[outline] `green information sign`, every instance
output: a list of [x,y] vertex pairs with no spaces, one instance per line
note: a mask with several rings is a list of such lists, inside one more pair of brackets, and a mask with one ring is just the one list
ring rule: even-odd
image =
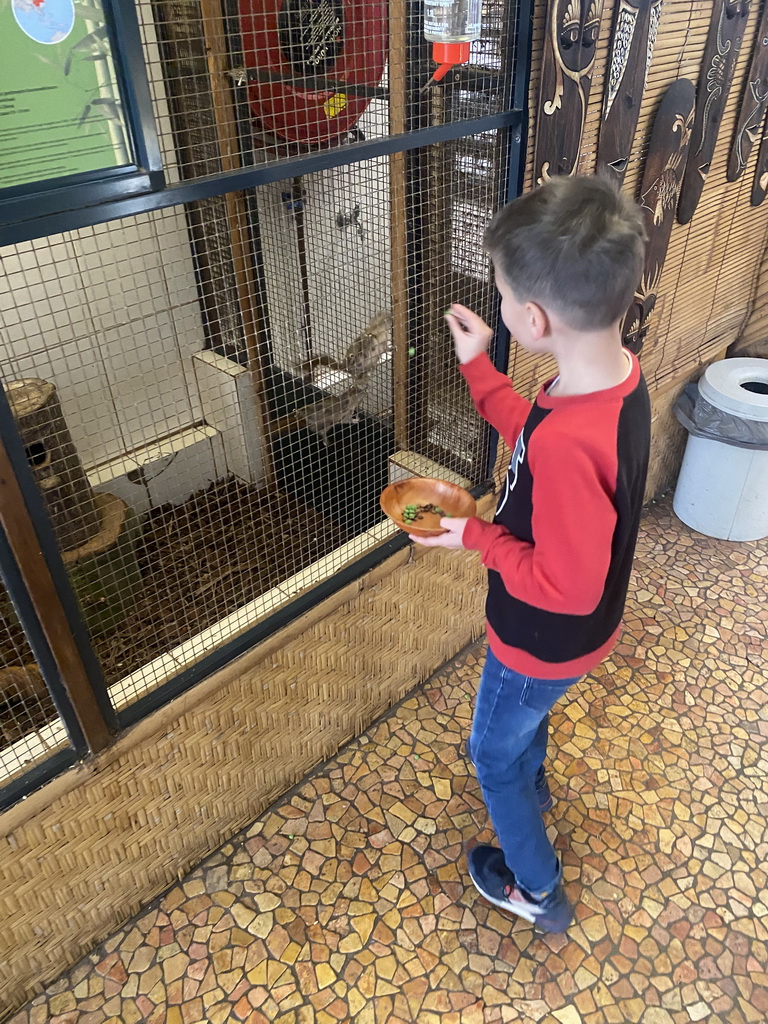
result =
[[63,0],[0,0],[0,188],[47,181],[73,174],[121,167],[130,163],[123,112],[102,8],[97,0],[94,5]]

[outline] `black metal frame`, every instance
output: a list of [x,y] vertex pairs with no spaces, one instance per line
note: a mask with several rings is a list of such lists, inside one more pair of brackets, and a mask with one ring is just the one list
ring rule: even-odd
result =
[[[405,159],[405,209],[407,241],[407,316],[409,328],[418,322],[423,303],[427,237],[427,228],[424,211],[417,199],[423,193],[428,171],[422,146],[410,147]],[[424,67],[429,65],[430,44],[423,38],[422,30],[423,10],[421,0],[406,0],[406,80],[407,100],[405,123],[408,134],[404,137],[412,138],[422,131],[430,132],[444,126],[432,126],[426,129],[413,128],[423,122],[425,112],[429,110],[429,99],[419,88],[426,78]],[[407,423],[408,422],[408,449],[423,451],[424,439],[419,433],[423,430],[424,418],[420,414],[424,404],[424,379],[418,358],[409,359]],[[461,135],[468,134],[463,121]]]
[[[100,666],[91,645],[89,634],[67,572],[43,498],[30,467],[4,386],[0,382],[0,432],[40,548],[52,577],[70,630],[100,711],[109,729],[116,730],[118,721],[109,699]],[[1,562],[0,571],[5,581],[7,571],[13,588],[5,584],[55,703],[77,752],[83,754],[88,753],[81,731],[59,679],[55,663],[48,659],[50,651],[20,574],[14,576],[8,562]],[[0,554],[12,557],[7,549]]]
[[[40,222],[58,214],[77,219],[76,210],[123,197],[162,189],[165,184],[161,157],[135,5],[132,0],[102,0],[115,68],[125,111],[125,125],[132,151],[133,163],[120,167],[100,170],[6,188],[0,191],[0,223],[9,228],[16,223]],[[21,234],[7,241],[30,240],[22,228]],[[1,236],[0,244],[6,244],[6,238]],[[44,234],[55,233],[46,228]]]
[[[513,108],[520,111],[520,123],[510,126],[508,134],[509,143],[508,172],[505,196],[501,197],[507,203],[522,193],[524,185],[526,154],[528,138],[528,117],[527,102],[532,43],[533,8],[532,3],[519,0],[518,22],[516,35],[517,55],[512,103]],[[511,343],[511,334],[498,313],[501,303],[500,296],[497,296],[497,313],[498,327],[493,356],[494,365],[500,372],[507,373]],[[488,471],[493,473],[498,451],[499,431],[493,430],[490,437]],[[524,75],[520,73],[520,64],[527,70]]]
[[[128,70],[134,78],[129,100],[147,146],[146,158],[152,169],[155,191],[136,194],[130,183],[110,184],[91,192],[91,206],[79,207],[76,195],[64,208],[37,198],[34,211],[27,205],[23,219],[0,225],[0,245],[11,244],[241,190],[252,190],[260,185],[399,152],[413,151],[425,146],[506,127],[509,157],[505,199],[513,199],[522,189],[525,166],[527,93],[529,82],[533,0],[518,0],[517,23],[510,35],[514,52],[513,108],[500,113],[312,152],[266,164],[251,165],[163,188],[152,113],[132,0],[109,0],[120,21]],[[401,533],[332,576],[115,715],[95,656],[45,508],[27,460],[5,392],[0,387],[0,427],[30,515],[90,681],[109,728],[130,726],[216,671],[408,545],[408,537]],[[28,596],[8,549],[0,541],[0,569],[46,681],[57,703],[61,698],[51,656],[33,609],[27,607]],[[0,791],[0,809],[21,797],[87,753],[71,709],[64,700],[58,709],[73,739],[72,751],[59,753]],[[487,479],[471,491],[476,497],[490,491],[499,435],[493,431],[488,449]],[[508,331],[501,324],[493,355],[497,368],[506,369],[510,340]],[[410,288],[418,288],[418,279],[411,277]]]
[[22,775],[18,775],[0,788],[0,811],[22,799],[88,754],[81,728],[70,702],[62,689],[54,661],[28,593],[9,547],[4,531],[0,528],[0,577],[11,600],[20,624],[27,635],[28,642],[57,711],[70,737],[70,746],[35,764]]
[[0,577],[10,598],[20,624],[24,630],[30,648],[40,670],[56,709],[66,728],[73,751],[81,756],[86,756],[88,749],[80,725],[62,687],[54,659],[35,610],[10,547],[5,531],[0,526]]
[[39,762],[31,767],[22,775],[15,778],[0,790],[0,812],[9,808],[61,774],[62,772],[76,764],[78,759],[73,749],[58,751],[43,762]]
[[58,712],[69,735],[70,747],[57,752],[46,760],[38,763],[0,788],[0,810],[10,806],[88,753],[82,732],[76,716],[61,686],[54,660],[4,532],[0,527],[0,576],[11,600],[32,652]]
[[105,199],[87,208],[43,213],[39,217],[37,208],[26,220],[0,226],[0,246],[29,240],[204,199],[234,191],[251,189],[265,184],[395,153],[402,152],[503,127],[514,127],[522,124],[522,111],[512,110],[493,115],[465,120],[404,134],[352,143],[255,166],[244,167],[200,177],[193,181],[170,185],[158,191],[135,196]]

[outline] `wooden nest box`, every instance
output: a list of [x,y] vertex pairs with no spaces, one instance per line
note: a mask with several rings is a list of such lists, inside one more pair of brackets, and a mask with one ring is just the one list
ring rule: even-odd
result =
[[43,496],[59,545],[64,552],[75,549],[91,540],[101,528],[94,495],[64,419],[56,388],[52,383],[37,379],[24,379],[11,382],[7,385],[8,398],[26,451],[27,459]]
[[22,379],[6,384],[8,397],[32,472],[43,496],[53,529],[87,624],[94,634],[116,628],[132,610],[141,584],[135,552],[139,529],[135,514],[121,499],[111,494],[93,492],[65,420],[55,385],[42,379]]

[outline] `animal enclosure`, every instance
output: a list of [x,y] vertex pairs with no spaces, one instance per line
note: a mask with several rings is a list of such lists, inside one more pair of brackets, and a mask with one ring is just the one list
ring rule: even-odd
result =
[[[422,34],[420,4],[340,2],[224,3],[213,0],[160,0],[137,7],[166,181],[179,186],[307,157],[300,171],[233,192],[217,186],[176,204],[6,246],[1,250],[0,297],[3,381],[14,423],[86,631],[92,666],[120,720],[131,721],[131,706],[193,666],[255,625],[290,612],[290,603],[396,535],[379,508],[379,494],[388,483],[411,475],[438,476],[471,488],[489,477],[490,440],[468,399],[442,313],[451,301],[464,302],[494,324],[497,315],[489,263],[482,249],[483,229],[508,192],[517,7],[497,0],[484,4],[482,36],[472,44],[470,61],[426,89],[434,66]],[[7,599],[1,604],[0,707],[7,778],[68,741],[27,645],[25,632]],[[105,41],[100,37],[71,58],[97,57]],[[48,728],[43,753],[24,737]],[[378,139],[383,151],[369,156],[364,147]]]

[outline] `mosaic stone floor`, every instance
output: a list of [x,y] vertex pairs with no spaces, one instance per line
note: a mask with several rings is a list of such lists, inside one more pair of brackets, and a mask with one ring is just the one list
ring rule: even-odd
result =
[[624,638],[614,655],[554,713],[550,776],[556,804],[548,820],[564,859],[568,891],[577,904],[576,922],[565,936],[543,937],[485,904],[468,882],[461,850],[466,839],[490,836],[476,781],[462,753],[483,654],[473,646],[378,724],[13,1018],[13,1024],[243,1023],[248,1024],[498,1024],[509,1021],[540,1021],[546,1024],[686,1024],[699,1021],[737,1024],[768,1021],[768,903],[766,810],[768,544],[731,545],[690,534],[664,505],[652,507],[645,519]]

